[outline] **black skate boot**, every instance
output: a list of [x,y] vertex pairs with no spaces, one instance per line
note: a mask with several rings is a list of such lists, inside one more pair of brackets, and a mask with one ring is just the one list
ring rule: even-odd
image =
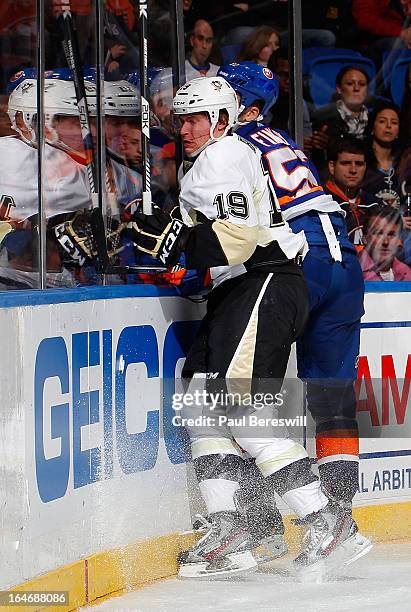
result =
[[224,511],[211,514],[208,518],[211,519],[211,528],[192,548],[180,554],[178,560],[180,566],[178,576],[180,578],[204,578],[213,579],[224,578],[255,570],[257,564],[250,550],[251,544],[250,536],[239,514],[235,512]]

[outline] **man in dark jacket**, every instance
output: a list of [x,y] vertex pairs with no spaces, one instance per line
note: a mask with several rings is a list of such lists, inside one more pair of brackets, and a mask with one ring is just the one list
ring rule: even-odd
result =
[[363,249],[363,224],[374,208],[382,203],[373,195],[363,190],[361,186],[366,170],[365,152],[363,142],[347,137],[336,142],[329,152],[328,157],[328,163],[329,179],[325,186],[325,191],[332,195],[333,199],[337,201],[346,213],[346,220],[349,238],[359,251]]

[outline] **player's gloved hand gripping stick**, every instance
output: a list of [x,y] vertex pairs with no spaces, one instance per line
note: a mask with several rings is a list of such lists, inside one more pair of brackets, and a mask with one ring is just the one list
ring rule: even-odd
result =
[[183,223],[180,217],[179,208],[175,207],[170,213],[162,211],[159,207],[153,206],[153,214],[147,215],[141,212],[134,213],[133,220],[123,234],[130,239],[136,245],[137,249],[156,258],[164,265],[170,267],[176,264],[184,248],[190,232],[190,228]]

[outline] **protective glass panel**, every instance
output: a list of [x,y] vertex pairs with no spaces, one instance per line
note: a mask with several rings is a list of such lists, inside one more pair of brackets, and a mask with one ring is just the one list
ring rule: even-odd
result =
[[[148,6],[146,22],[144,11],[138,13],[127,10],[127,2],[115,4],[117,8],[104,13],[104,127],[106,162],[105,180],[109,194],[107,200],[107,227],[116,227],[117,222],[124,223],[130,219],[136,210],[141,210],[150,211],[153,207],[168,208],[177,202],[176,135],[171,119],[172,98],[175,90],[176,60],[177,47],[174,34],[175,28],[176,2],[170,0]],[[118,243],[113,239],[112,262],[115,270],[105,278],[110,283],[141,283],[169,284],[170,277],[154,258],[148,254],[137,251],[131,239],[122,235]],[[147,66],[141,65],[145,39],[147,43]]]
[[344,3],[338,1],[313,3],[303,0],[303,28],[302,33],[303,53],[304,97],[309,108],[313,134],[305,143],[305,149],[315,162],[328,191],[346,210],[349,235],[359,252],[364,278],[372,281],[411,280],[411,80],[411,2],[407,0],[378,3],[367,1]]
[[[37,14],[37,5],[35,0],[17,0],[3,3],[0,10],[0,162],[1,166],[0,181],[0,291],[37,288],[41,285],[38,270],[38,233],[37,229],[38,197],[37,121],[36,76]],[[27,67],[31,68],[29,81],[23,82],[22,74]]]

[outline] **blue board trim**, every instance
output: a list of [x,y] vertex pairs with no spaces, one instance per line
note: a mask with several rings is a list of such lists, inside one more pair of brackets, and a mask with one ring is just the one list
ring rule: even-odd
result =
[[411,281],[391,281],[387,282],[367,281],[365,283],[365,293],[386,293],[411,292]]
[[[61,289],[6,291],[0,292],[0,308],[56,304],[106,299],[114,299],[136,297],[170,297],[179,295],[178,289],[170,287],[162,287],[146,284],[137,284],[135,285],[117,285],[103,286],[79,287],[71,289]],[[366,293],[386,293],[411,292],[411,282],[406,281],[402,282],[365,282]],[[395,322],[391,323],[363,323],[362,328],[373,327],[410,327],[410,322]]]
[[381,458],[394,457],[411,456],[411,450],[397,450],[395,451],[385,451],[369,453],[363,453],[359,455],[360,459],[370,459]]
[[362,323],[361,325],[361,329],[365,329],[386,328],[394,328],[407,327],[411,327],[411,321],[395,321],[393,322],[370,322]]
[[20,291],[10,291],[0,292],[0,308],[56,304],[107,299],[112,299],[136,297],[175,297],[179,295],[175,288],[162,287],[158,287],[154,285],[142,284],[140,285],[125,285],[82,287],[70,289],[56,289]]

